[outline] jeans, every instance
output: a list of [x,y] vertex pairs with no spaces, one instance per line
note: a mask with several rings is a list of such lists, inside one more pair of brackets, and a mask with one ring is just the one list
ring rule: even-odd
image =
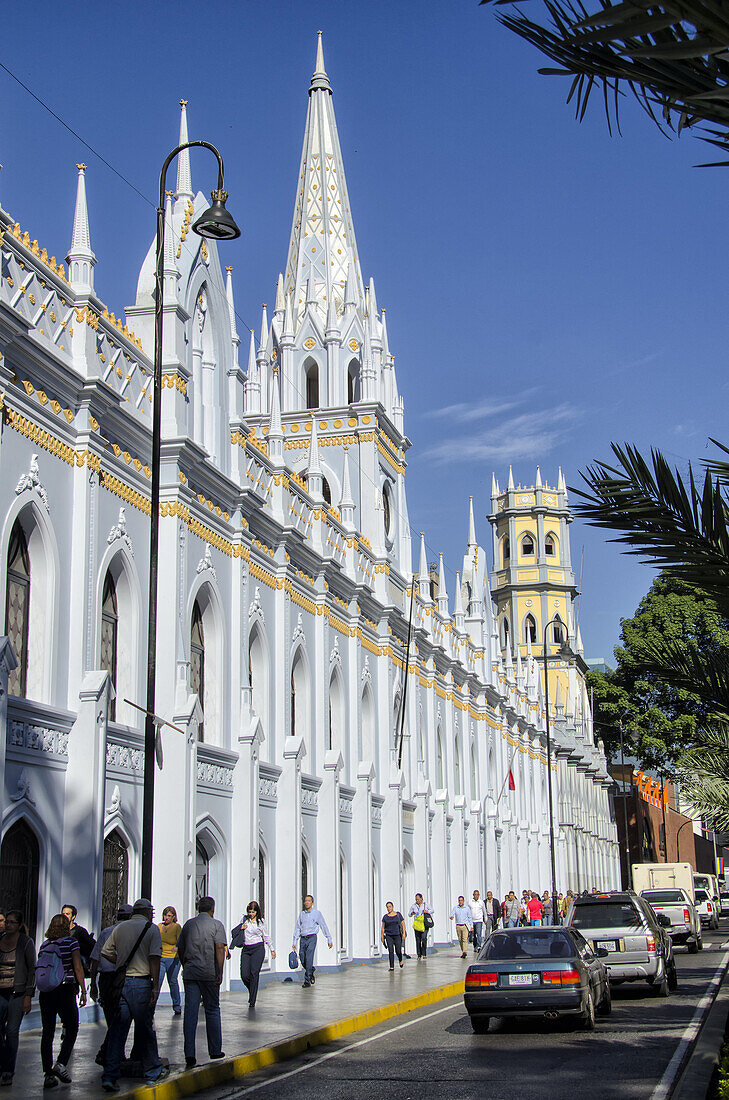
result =
[[249,993],[249,1006],[254,1006],[256,1002],[261,968],[265,958],[265,948],[264,943],[252,945],[243,945],[242,950],[240,968],[241,978]]
[[126,977],[118,1009],[113,1018],[108,1031],[106,1058],[101,1082],[116,1082],[120,1075],[125,1045],[132,1020],[135,1024],[135,1044],[138,1048],[137,1053],[142,1065],[145,1078],[149,1082],[156,1081],[163,1067],[158,1054],[156,1034],[154,1028],[154,1007],[150,1002],[151,988],[151,977]]
[[416,944],[416,952],[418,957],[425,958],[427,953],[427,937],[428,933],[427,930],[419,930],[415,929],[414,931]]
[[183,1019],[184,1049],[186,1059],[195,1059],[196,1033],[200,1002],[202,1000],[205,1016],[208,1053],[210,1057],[218,1057],[222,1052],[222,1035],[219,996],[220,986],[218,980],[202,980],[186,979],[182,974],[185,992],[185,1002]]
[[178,1013],[181,1008],[181,1001],[178,980],[178,976],[180,969],[180,959],[176,956],[173,958],[166,958],[162,957],[160,961],[160,987],[161,989],[165,974],[171,995],[173,1008]]
[[317,933],[309,935],[301,936],[299,946],[299,953],[301,964],[304,969],[305,975],[305,980],[310,982],[315,972],[314,961],[317,939]]
[[397,954],[398,960],[402,965],[402,935],[386,933],[385,938],[388,952],[390,969],[394,969],[394,955]]
[[51,1072],[54,1063],[53,1054],[53,1043],[57,1017],[60,1017],[63,1027],[63,1037],[58,1058],[59,1064],[67,1065],[78,1033],[79,1021],[78,1007],[76,999],[77,989],[75,980],[71,982],[64,982],[56,989],[39,993],[39,1004],[42,1022],[41,1055],[43,1072],[47,1074]]
[[507,927],[512,928],[517,927],[519,922],[517,918],[510,918],[507,922]]
[[533,919],[529,921],[529,923],[531,927],[541,927],[542,923],[542,919]]
[[473,928],[473,945],[476,952],[480,949],[482,941],[482,936],[483,922],[479,921],[474,921]]
[[16,994],[9,990],[9,995],[3,993],[0,997],[0,1073],[14,1073],[19,1041],[19,1031],[23,1015],[24,993]]

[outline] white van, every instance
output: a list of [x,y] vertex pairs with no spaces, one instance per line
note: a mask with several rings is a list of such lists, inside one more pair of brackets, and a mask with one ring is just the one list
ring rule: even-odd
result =
[[694,873],[693,878],[694,888],[699,888],[705,890],[718,909],[718,915],[722,916],[722,908],[719,891],[718,879],[716,875],[703,873]]

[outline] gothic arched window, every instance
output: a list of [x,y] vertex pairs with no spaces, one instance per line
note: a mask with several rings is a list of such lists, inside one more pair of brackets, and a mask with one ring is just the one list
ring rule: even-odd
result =
[[[118,625],[119,621],[118,615],[116,586],[110,569],[105,576],[102,601],[100,663],[101,669],[108,672],[113,686],[116,692],[117,678]],[[109,720],[116,721],[116,695],[109,701]]]
[[17,667],[9,674],[8,691],[11,695],[26,696],[28,661],[28,640],[30,601],[30,562],[25,534],[19,520],[15,520],[11,534],[8,555],[6,594],[6,617],[5,632],[9,639],[18,662]]
[[502,621],[502,648],[508,648],[510,636],[510,626],[508,617],[504,617]]
[[559,615],[556,615],[553,624],[553,636],[554,644],[561,645],[565,640],[564,626]]
[[317,363],[312,363],[309,367],[306,373],[306,405],[307,409],[314,409],[319,408],[319,371]]
[[522,540],[521,547],[523,556],[533,556],[535,552],[535,547],[534,540],[531,534],[525,534]]
[[503,563],[505,566],[510,560],[510,540],[508,536],[505,536],[502,543]]
[[550,534],[548,534],[545,539],[545,556],[556,556],[556,543],[554,537]]
[[[202,615],[198,601],[196,600],[193,607],[190,641],[190,685],[191,691],[197,694],[204,718],[205,678],[205,645]],[[204,741],[204,722],[200,722],[198,733],[198,740]]]
[[4,835],[0,849],[0,906],[4,911],[10,908],[17,908],[23,912],[30,936],[34,938],[37,915],[39,882],[40,853],[38,841],[35,834],[24,819],[19,819]]
[[331,508],[332,502],[331,487],[326,477],[322,477],[322,493],[325,503]]
[[360,368],[357,360],[352,360],[349,365],[347,378],[348,384],[348,403],[351,404],[359,401],[361,397],[360,390]]
[[106,928],[116,923],[118,909],[123,904],[127,904],[128,896],[128,877],[129,865],[127,845],[120,833],[115,829],[104,839],[103,854],[102,900],[102,927]]
[[535,645],[537,639],[537,631],[536,622],[534,618],[531,614],[527,614],[525,621],[525,642],[530,642]]

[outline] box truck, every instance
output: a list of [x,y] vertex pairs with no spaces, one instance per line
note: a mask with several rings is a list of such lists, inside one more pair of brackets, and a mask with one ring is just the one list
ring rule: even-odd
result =
[[692,901],[694,900],[694,872],[690,863],[644,863],[632,865],[633,888],[638,894],[644,890],[661,889],[684,889]]

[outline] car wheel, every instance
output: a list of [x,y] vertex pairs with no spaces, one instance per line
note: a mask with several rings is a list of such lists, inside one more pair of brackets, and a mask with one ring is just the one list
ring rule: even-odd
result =
[[473,1031],[477,1034],[485,1034],[488,1030],[490,1022],[490,1017],[486,1016],[471,1016],[470,1020]]
[[695,938],[693,941],[689,941],[687,944],[689,954],[697,954],[699,950],[699,944],[698,939]]
[[697,936],[697,947],[698,951],[702,951],[703,949],[703,941],[702,937],[699,933]]
[[584,1017],[582,1021],[582,1026],[584,1030],[591,1031],[595,1029],[595,1006],[594,997],[591,989],[588,990]]
[[668,969],[667,976],[668,991],[673,992],[678,988],[678,980],[676,964],[675,963],[675,959],[672,959],[670,968]]
[[652,987],[652,990],[655,995],[660,998],[665,998],[669,996],[669,989],[667,976],[665,970],[664,970],[661,981],[655,980],[649,983]]
[[596,1009],[596,1014],[602,1016],[607,1016],[611,1015],[612,1009],[612,1005],[611,992],[609,982],[607,982],[603,998]]

